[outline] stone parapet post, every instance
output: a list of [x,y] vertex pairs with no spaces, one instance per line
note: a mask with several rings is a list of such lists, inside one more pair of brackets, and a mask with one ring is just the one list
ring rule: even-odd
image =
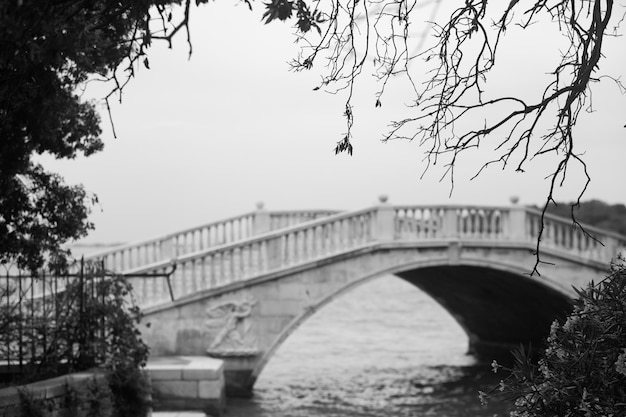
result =
[[453,207],[451,208],[445,208],[443,214],[442,237],[449,238],[458,238],[460,235],[459,226],[458,228],[457,209]]
[[159,242],[160,247],[160,258],[165,260],[168,259],[173,259],[177,258],[175,237],[170,237],[166,239]]
[[253,229],[253,234],[256,235],[262,234],[271,231],[271,223],[270,214],[264,207],[263,202],[258,202],[256,206],[256,210],[254,214]]
[[514,205],[509,209],[509,213],[507,225],[507,229],[504,230],[504,235],[508,240],[519,241],[525,241],[528,237],[526,231],[526,211],[524,207],[519,205]]
[[387,201],[388,197],[382,194],[379,198],[380,204],[377,209],[375,223],[374,236],[377,241],[393,241],[395,237],[395,210]]

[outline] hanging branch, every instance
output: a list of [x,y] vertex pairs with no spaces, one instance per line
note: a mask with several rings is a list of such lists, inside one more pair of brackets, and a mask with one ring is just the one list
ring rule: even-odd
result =
[[[362,12],[371,15],[374,49],[362,48],[356,51],[351,32],[344,37],[344,28],[352,28],[362,15],[355,15],[352,9],[344,10],[333,2],[332,13],[328,15],[330,31],[309,48],[312,52],[299,61],[298,69],[310,69],[321,51],[326,53],[330,69],[320,85],[349,88],[346,109],[351,109],[352,87],[363,67],[356,65],[359,71],[345,71],[342,65],[348,56],[360,56],[362,63],[369,54],[375,66],[375,75],[382,86],[377,94],[375,106],[379,106],[387,85],[396,75],[405,75],[414,89],[415,99],[412,105],[414,116],[392,122],[391,128],[383,138],[383,142],[396,139],[416,140],[425,150],[425,171],[442,160],[445,164],[444,177],[448,177],[454,188],[454,170],[465,151],[489,144],[497,156],[483,163],[473,178],[495,163],[503,168],[512,164],[515,171],[524,172],[527,163],[535,157],[555,155],[557,160],[549,176],[550,187],[542,212],[540,229],[535,252],[536,261],[531,274],[539,274],[538,266],[544,263],[540,255],[540,245],[544,230],[544,217],[549,205],[554,203],[555,189],[563,184],[569,171],[576,164],[586,176],[576,201],[572,206],[573,225],[587,233],[575,219],[574,212],[591,181],[585,161],[576,150],[574,129],[581,111],[591,107],[591,84],[599,79],[597,72],[601,61],[603,41],[610,31],[616,32],[624,17],[613,28],[609,27],[614,5],[613,0],[558,0],[550,2],[539,0],[524,8],[518,0],[511,1],[495,22],[489,19],[487,0],[467,0],[438,23],[432,23],[435,45],[418,54],[411,54],[410,24],[416,20],[416,2],[408,0],[370,0],[371,8]],[[567,37],[567,46],[538,99],[531,100],[521,97],[487,93],[488,74],[494,69],[500,45],[508,27],[514,23],[525,31],[532,31],[532,24],[542,19],[550,19]],[[418,90],[409,71],[410,65],[418,58],[433,66],[425,83]],[[347,134],[337,145],[335,152],[352,151],[351,137]],[[485,121],[484,112],[499,108],[500,116]],[[351,111],[348,116],[348,132],[355,120]],[[623,92],[625,87],[618,80],[614,80]],[[551,121],[552,127],[545,129],[546,123]],[[524,17],[519,20],[515,18],[516,13]],[[471,126],[462,130],[458,126]],[[493,143],[495,137],[502,138]]]

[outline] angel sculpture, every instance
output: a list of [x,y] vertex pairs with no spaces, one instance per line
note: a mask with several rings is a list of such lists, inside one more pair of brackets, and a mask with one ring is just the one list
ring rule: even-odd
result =
[[208,354],[221,356],[228,355],[246,355],[255,354],[258,350],[254,338],[250,333],[251,325],[248,319],[257,301],[252,299],[246,299],[242,301],[225,301],[209,308],[206,311],[208,318],[206,325],[212,333],[216,331],[207,351]]

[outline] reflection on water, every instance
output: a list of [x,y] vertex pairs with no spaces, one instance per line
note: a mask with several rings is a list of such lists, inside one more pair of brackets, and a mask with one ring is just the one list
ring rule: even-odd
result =
[[505,406],[501,404],[491,404],[486,408],[479,404],[477,390],[493,387],[498,381],[487,365],[477,364],[473,358],[465,354],[467,347],[467,336],[450,315],[425,294],[398,278],[384,277],[363,285],[323,308],[296,330],[279,349],[263,371],[255,387],[255,396],[251,399],[228,399],[227,415],[237,417],[278,417],[355,416],[362,417],[385,416],[433,416],[437,417],[470,416],[491,416],[496,413],[503,413]]

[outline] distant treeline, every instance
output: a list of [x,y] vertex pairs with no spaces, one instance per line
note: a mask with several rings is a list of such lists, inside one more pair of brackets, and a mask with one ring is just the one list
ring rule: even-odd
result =
[[[610,205],[598,200],[590,200],[592,201],[581,202],[580,207],[574,210],[574,214],[578,222],[584,223],[621,234],[626,236],[626,206],[623,204],[618,204]],[[570,218],[571,216],[571,203],[559,202],[556,206],[551,204],[547,211],[552,214]]]

